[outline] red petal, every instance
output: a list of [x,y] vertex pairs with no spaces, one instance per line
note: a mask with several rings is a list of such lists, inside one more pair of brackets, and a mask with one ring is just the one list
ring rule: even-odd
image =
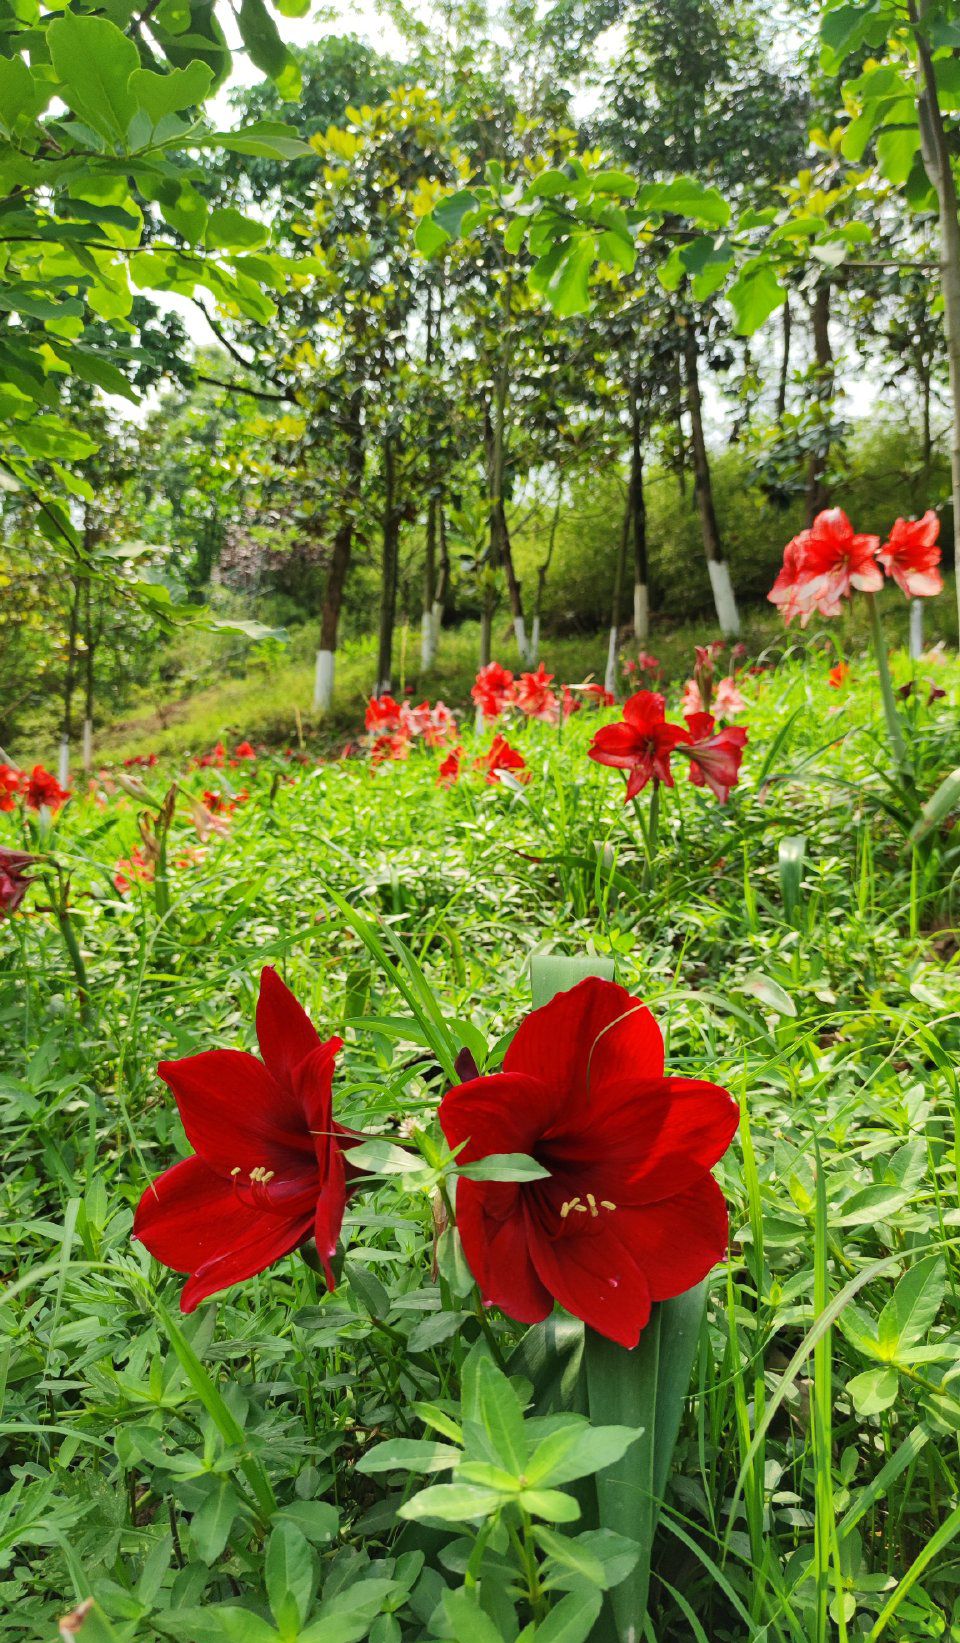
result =
[[134,1234],[157,1260],[177,1271],[195,1273],[181,1296],[181,1310],[191,1311],[206,1295],[260,1271],[303,1241],[310,1231],[313,1217],[292,1220],[241,1204],[231,1185],[213,1172],[197,1157],[190,1157],[167,1170],[145,1191],[135,1215]]
[[635,1347],[650,1312],[651,1295],[646,1274],[617,1231],[618,1213],[611,1213],[594,1222],[579,1236],[570,1235],[554,1238],[542,1233],[531,1241],[531,1253],[538,1275],[548,1290],[565,1309],[604,1336],[628,1348]]
[[215,1050],[158,1065],[158,1073],[174,1093],[187,1136],[194,1148],[212,1168],[225,1175],[238,1166],[246,1176],[251,1169],[265,1166],[288,1175],[313,1166],[314,1148],[304,1115],[292,1091],[280,1087],[257,1057],[237,1050]]
[[559,1116],[560,1098],[557,1092],[537,1079],[514,1071],[477,1078],[455,1087],[444,1096],[439,1109],[439,1118],[446,1140],[452,1148],[468,1143],[458,1156],[461,1162],[472,1162],[494,1153],[530,1153]]
[[637,1209],[632,1208],[610,1216],[647,1277],[651,1296],[655,1301],[671,1298],[694,1286],[723,1258],[727,1250],[728,1224],[726,1204],[721,1190],[711,1175],[705,1175],[699,1181],[669,1199]]
[[668,1078],[643,1084],[631,1080],[599,1090],[589,1109],[589,1124],[565,1146],[563,1137],[550,1143],[549,1159],[574,1174],[578,1167],[583,1180],[598,1197],[602,1193],[620,1203],[646,1206],[667,1198],[696,1183],[724,1154],[738,1126],[739,1109],[726,1090],[705,1081]]
[[263,1060],[275,1079],[288,1088],[293,1088],[293,1071],[320,1043],[319,1036],[302,1007],[273,967],[265,966],[261,972],[260,987],[256,1013],[256,1027],[258,1042]]
[[557,1109],[573,1097],[594,1099],[603,1082],[632,1075],[640,1079],[661,1077],[663,1069],[663,1048],[661,1034],[650,1012],[620,985],[590,976],[524,1018],[504,1058],[505,1073],[526,1074],[549,1086]]
[[321,1191],[317,1200],[313,1231],[319,1257],[324,1266],[328,1288],[335,1289],[335,1281],[330,1263],[335,1252],[340,1236],[347,1195],[345,1162],[339,1144],[335,1139],[331,1137]]
[[533,1324],[548,1316],[554,1306],[551,1295],[538,1278],[530,1255],[528,1221],[522,1207],[522,1197],[514,1184],[476,1183],[460,1179],[457,1185],[457,1224],[467,1261],[485,1303],[498,1305],[510,1317],[519,1322]]

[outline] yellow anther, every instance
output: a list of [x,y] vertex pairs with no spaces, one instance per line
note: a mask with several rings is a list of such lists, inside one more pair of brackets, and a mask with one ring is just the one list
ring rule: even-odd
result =
[[241,1172],[241,1166],[235,1166],[231,1171],[231,1176],[235,1176]]
[[607,1200],[601,1200],[601,1207],[609,1211],[614,1211],[617,1207],[614,1202]]
[[271,1170],[272,1171],[266,1171],[262,1176],[262,1184],[266,1184],[274,1178],[275,1172]]
[[589,1213],[586,1205],[582,1204],[577,1200],[573,1206],[578,1213]]
[[587,1203],[589,1207],[589,1211],[592,1216],[597,1217],[599,1213],[597,1207],[595,1198],[592,1193],[586,1194]]
[[579,1199],[575,1198],[562,1204],[560,1212],[561,1219],[566,1219],[569,1214],[574,1208],[578,1207]]

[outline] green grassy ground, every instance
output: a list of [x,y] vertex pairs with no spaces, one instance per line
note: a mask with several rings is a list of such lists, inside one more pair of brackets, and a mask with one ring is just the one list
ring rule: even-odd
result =
[[[209,635],[183,639],[179,647],[179,667],[193,682],[189,688],[175,684],[98,730],[97,749],[108,760],[154,750],[172,754],[209,747],[222,738],[262,740],[275,745],[295,744],[301,731],[308,743],[329,747],[357,730],[375,670],[374,640],[349,642],[338,657],[334,707],[324,721],[312,715],[314,629],[311,624],[296,631],[287,650],[272,657],[268,666],[258,666],[250,647]],[[420,669],[419,634],[401,628],[394,650],[395,685],[400,692],[409,684],[417,696],[441,697],[456,708],[467,706],[479,649],[478,625],[467,623],[443,633],[436,663],[427,674]],[[853,612],[844,619],[801,635],[798,630],[785,634],[777,613],[763,606],[744,609],[742,635],[752,657],[782,653],[790,646],[824,645],[829,653],[839,646],[857,653],[868,645],[868,628],[862,613]],[[606,632],[559,638],[545,635],[541,648],[542,658],[559,679],[571,682],[591,676],[603,679],[607,652]],[[657,626],[648,646],[664,662],[667,677],[676,680],[688,675],[694,646],[716,636],[710,624],[700,621]],[[952,633],[952,587],[926,612],[929,643]],[[906,640],[907,606],[898,594],[887,594],[886,616],[892,639]],[[521,669],[511,629],[502,629],[495,653],[505,666]],[[16,749],[25,761],[33,748]],[[627,640],[623,654],[632,653]]]
[[[104,1613],[97,1639],[274,1639],[284,1580],[296,1586],[306,1639],[515,1641],[530,1612],[494,1559],[479,1566],[484,1627],[458,1631],[451,1620],[472,1538],[424,1549],[397,1539],[396,1506],[411,1489],[401,1470],[369,1476],[356,1463],[376,1438],[424,1435],[415,1402],[456,1410],[465,1354],[480,1332],[469,1298],[434,1273],[431,1199],[392,1176],[354,1199],[344,1231],[348,1262],[334,1295],[296,1255],[175,1323],[180,1282],[129,1241],[133,1208],[151,1176],[188,1148],[156,1061],[216,1046],[251,1046],[257,972],[278,965],[322,1031],[346,1037],[334,1090],[340,1120],[395,1137],[404,1119],[431,1126],[441,1081],[419,1016],[364,933],[403,940],[453,1035],[494,1059],[529,1002],[528,957],[539,950],[606,953],[663,1026],[670,1070],[723,1082],[743,1106],[739,1137],[716,1173],[731,1206],[730,1260],[716,1269],[655,1553],[650,1628],[658,1643],[825,1643],[828,1638],[922,1639],[958,1636],[960,1282],[958,1223],[960,988],[954,935],[957,846],[943,829],[911,854],[904,833],[918,812],[909,776],[892,774],[872,674],[854,633],[852,678],[841,691],[827,684],[828,656],[811,652],[747,682],[749,740],[741,785],[723,809],[682,779],[665,800],[653,883],[619,776],[586,759],[594,715],[510,730],[533,775],[523,792],[466,779],[448,793],[436,786],[437,752],[373,770],[361,759],[298,767],[271,760],[225,776],[251,794],[203,851],[182,798],[172,827],[170,907],[159,911],[148,883],[117,894],[113,866],[138,843],[137,801],[118,792],[71,801],[44,842],[72,875],[72,910],[90,987],[86,1011],[40,887],[0,930],[3,1308],[0,1341],[0,1634],[31,1643],[54,1635],[56,1616],[92,1593]],[[289,725],[276,680],[198,700],[159,737],[171,757],[144,778],[157,798],[173,776],[191,793],[223,782],[216,770],[191,771],[174,750]],[[923,793],[955,763],[959,667],[921,663],[909,740]],[[433,692],[462,699],[472,635],[447,643]],[[544,646],[547,663],[574,678],[601,664],[599,645]],[[359,705],[364,657],[357,653],[340,688]],[[110,751],[145,751],[147,732],[127,726]],[[0,844],[29,843],[15,814],[0,817]],[[495,1312],[489,1321],[506,1352],[522,1332]],[[927,676],[948,692],[927,709]]]

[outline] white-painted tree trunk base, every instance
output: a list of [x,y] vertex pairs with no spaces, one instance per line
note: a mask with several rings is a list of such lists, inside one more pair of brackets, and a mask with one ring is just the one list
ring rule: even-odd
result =
[[612,694],[616,695],[617,674],[618,632],[617,627],[612,627],[609,631],[608,649],[604,684],[606,690]]
[[739,615],[730,577],[728,565],[724,562],[708,560],[708,571],[714,598],[717,618],[721,631],[726,639],[739,637],[740,629]]
[[93,762],[93,721],[87,717],[83,722],[82,743],[83,769],[88,773],[92,770]]
[[69,740],[65,737],[61,737],[59,748],[58,771],[58,780],[61,787],[65,787],[69,784],[70,768],[70,747]]
[[475,733],[479,736],[483,736],[485,729],[485,717],[482,708],[478,705],[476,709],[475,718]]
[[635,638],[641,644],[645,644],[649,637],[649,590],[647,585],[641,582],[634,582],[634,618],[633,622]]
[[923,599],[916,598],[911,601],[909,629],[909,652],[912,660],[917,660],[922,656],[924,648],[923,625]]
[[514,617],[513,624],[516,641],[521,661],[527,662],[528,656],[527,641],[524,617],[520,615]]
[[327,712],[332,703],[335,669],[335,653],[327,649],[321,649],[316,653],[313,704],[314,712]]
[[539,663],[541,620],[540,615],[535,615],[532,621],[532,630],[528,653],[529,665],[534,668]]

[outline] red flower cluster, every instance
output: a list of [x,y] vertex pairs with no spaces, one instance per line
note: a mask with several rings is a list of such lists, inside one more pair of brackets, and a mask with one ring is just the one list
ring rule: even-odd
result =
[[474,769],[484,772],[487,783],[499,782],[499,772],[509,772],[518,782],[525,783],[530,780],[531,774],[521,754],[509,744],[503,736],[498,733],[485,753],[477,757],[474,763]]
[[472,698],[485,719],[496,719],[514,700],[514,675],[494,660],[479,670],[471,691]]
[[686,714],[686,728],[666,721],[664,697],[658,693],[641,691],[625,702],[623,721],[601,727],[595,734],[587,755],[596,762],[627,772],[625,803],[637,796],[652,779],[672,788],[674,781],[670,761],[674,751],[682,751],[689,760],[691,782],[697,786],[707,785],[721,803],[725,803],[731,789],[737,785],[747,733],[744,728],[728,726],[718,730],[714,716],[700,711]]
[[213,1050],[159,1065],[158,1073],[174,1094],[193,1155],[167,1169],[144,1193],[135,1215],[134,1234],[159,1262],[190,1277],[181,1294],[181,1310],[189,1313],[207,1296],[260,1272],[313,1237],[331,1289],[335,1286],[331,1266],[354,1173],[343,1156],[346,1145],[360,1138],[336,1122],[332,1113],[332,1076],[341,1038],[322,1042],[302,1008],[274,970],[267,966],[262,973],[256,1021],[261,1058],[237,1050]]
[[134,755],[123,760],[123,764],[124,768],[131,768],[135,767],[152,768],[156,766],[158,762],[158,756],[156,752],[153,752],[148,755]]
[[525,716],[553,724],[557,723],[560,715],[560,704],[556,693],[551,687],[554,675],[547,673],[542,661],[535,672],[522,673],[514,688],[513,702]]
[[625,657],[621,661],[621,668],[624,673],[629,676],[637,672],[649,673],[652,679],[661,673],[661,663],[659,659],[642,649],[635,660]]
[[6,916],[17,910],[23,900],[32,881],[27,875],[30,868],[38,864],[38,858],[29,854],[8,849],[0,845],[0,916]]
[[496,662],[491,662],[479,670],[471,690],[471,696],[484,720],[496,720],[509,708],[515,708],[526,717],[557,725],[561,716],[566,719],[581,708],[578,694],[590,698],[598,705],[612,705],[616,698],[601,685],[593,682],[562,686],[562,696],[554,687],[554,675],[547,672],[544,663],[539,663],[535,672],[524,672],[516,680],[512,673]]
[[[222,768],[226,766],[235,767],[246,761],[255,760],[258,756],[256,750],[247,739],[238,744],[231,755],[227,754],[224,743],[220,740],[211,751],[195,759],[193,764],[197,768]],[[152,755],[150,761],[138,761],[156,763],[156,756]]]
[[819,513],[810,529],[802,531],[786,545],[782,567],[768,597],[780,610],[788,624],[796,614],[804,627],[815,611],[828,618],[840,613],[842,602],[856,590],[873,593],[882,588],[884,568],[907,596],[928,596],[941,592],[942,580],[938,567],[941,555],[937,542],[940,521],[931,510],[918,520],[897,519],[883,548],[877,535],[856,534],[845,512],[838,508]]
[[411,743],[420,738],[430,747],[442,746],[456,736],[457,729],[455,717],[441,700],[433,706],[426,700],[414,707],[406,702],[399,704],[388,694],[369,698],[365,718],[365,729],[372,738],[370,744],[371,762],[376,765],[388,760],[403,760],[409,757]]
[[629,1348],[635,1347],[654,1301],[674,1297],[699,1282],[726,1253],[727,1215],[722,1193],[709,1172],[733,1139],[738,1110],[726,1090],[708,1082],[665,1076],[662,1037],[651,1012],[616,984],[590,978],[524,1018],[506,1054],[501,1072],[462,1083],[443,1097],[439,1117],[446,1139],[465,1165],[505,1151],[532,1156],[549,1174],[527,1183],[457,1182],[457,1222],[466,1257],[485,1301],[525,1324],[546,1318],[556,1302],[607,1338]]
[[139,847],[134,847],[129,858],[118,858],[113,878],[113,882],[120,895],[126,895],[129,891],[133,879],[148,883],[155,879],[155,864],[147,858]]
[[0,811],[11,812],[15,807],[16,798],[22,791],[23,777],[19,770],[6,764],[0,764]]

